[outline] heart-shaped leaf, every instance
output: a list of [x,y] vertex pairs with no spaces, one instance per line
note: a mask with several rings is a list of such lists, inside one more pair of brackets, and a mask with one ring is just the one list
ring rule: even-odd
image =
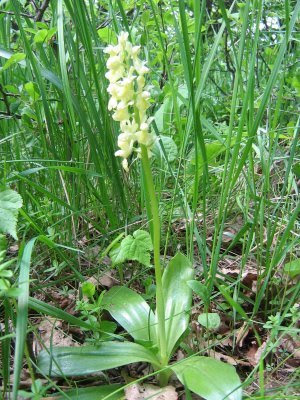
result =
[[188,281],[193,279],[194,273],[189,260],[182,253],[177,253],[170,261],[163,275],[163,292],[165,305],[166,335],[168,347],[167,346],[168,355],[170,355],[176,343],[182,334],[184,333],[188,326],[190,309],[192,300],[192,290],[187,284]]
[[235,370],[232,366],[210,357],[204,357],[196,356],[185,360],[171,367],[176,374],[179,380],[190,390],[207,400],[238,400],[242,399],[242,392],[240,380]]
[[64,347],[55,347],[50,350],[43,350],[38,357],[38,367],[43,374],[50,376],[77,376],[88,375],[96,372],[110,369],[136,362],[148,362],[159,367],[159,361],[151,351],[136,343],[127,342],[107,341],[98,346]]
[[156,334],[156,326],[154,314],[144,299],[138,294],[129,288],[120,286],[113,286],[104,296],[102,306],[109,311],[112,316],[135,340],[157,343]]
[[150,265],[150,252],[153,248],[152,241],[149,233],[143,230],[137,230],[132,235],[128,235],[119,243],[111,250],[109,254],[112,260],[113,265],[120,264],[127,260],[135,260],[146,266]]

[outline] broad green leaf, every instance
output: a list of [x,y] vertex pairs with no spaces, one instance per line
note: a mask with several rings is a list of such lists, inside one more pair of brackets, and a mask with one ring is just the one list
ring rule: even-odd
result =
[[166,96],[163,103],[160,107],[156,112],[154,116],[156,125],[159,132],[165,132],[168,130],[171,120],[173,104],[173,100],[171,96]]
[[192,290],[186,283],[194,278],[194,273],[190,261],[182,253],[177,253],[170,261],[163,275],[163,291],[165,306],[166,330],[166,335],[168,347],[167,346],[168,355],[170,355],[176,343],[182,334],[184,333],[188,326],[190,309],[192,300]]
[[41,29],[48,29],[48,26],[45,22],[37,21],[36,24],[37,27]]
[[296,73],[290,81],[291,85],[294,87],[297,92],[297,95],[300,96],[300,73],[297,74]]
[[95,286],[92,282],[86,281],[87,282],[83,282],[81,287],[83,295],[84,295],[90,298],[91,296],[92,298],[95,293],[96,288]]
[[50,40],[55,34],[57,31],[57,27],[53,27],[49,29],[48,32],[46,40]]
[[116,323],[112,321],[101,320],[100,324],[101,338],[103,340],[108,340],[113,338],[111,337],[116,337],[120,338],[122,336],[115,335],[114,333],[118,327],[117,323]]
[[[83,388],[68,390],[65,393],[70,399],[75,400],[101,400],[115,391],[121,388],[121,385],[115,384],[107,385],[91,387],[87,387]],[[119,392],[109,397],[110,400],[119,400],[124,399],[124,392]],[[63,396],[56,396],[58,397],[53,397],[54,399],[61,400],[67,398]]]
[[145,341],[150,342],[157,343],[156,334],[156,329],[154,313],[151,310],[149,306],[141,296],[129,288],[121,286],[113,286],[104,296],[102,306],[109,311],[112,316],[135,340]]
[[40,98],[40,95],[38,87],[35,82],[30,81],[25,84],[24,87],[27,92],[34,102]]
[[204,303],[205,303],[209,302],[208,293],[207,287],[203,284],[200,282],[196,280],[192,280],[187,282],[188,286],[202,299]]
[[[18,297],[22,293],[21,289],[11,287],[7,289],[7,284],[6,282],[5,288],[0,287],[0,298],[2,294],[5,294],[6,297]],[[0,280],[0,284],[4,283],[2,282],[4,281]],[[2,291],[3,289],[3,293]]]
[[77,376],[88,375],[97,372],[114,368],[136,362],[148,362],[157,366],[159,365],[158,360],[151,351],[136,343],[126,342],[108,341],[96,346],[66,347],[55,347],[47,351],[43,350],[38,356],[38,367],[43,374],[51,376]]
[[284,272],[291,276],[291,278],[295,278],[296,276],[300,275],[300,258],[299,258],[285,264],[284,267]]
[[15,239],[17,239],[17,235],[16,228],[17,221],[18,209],[22,207],[22,199],[20,195],[16,192],[10,189],[8,189],[0,192],[0,233],[7,233],[11,235]]
[[4,258],[6,253],[7,245],[7,240],[5,235],[1,234],[0,235],[0,260],[1,262]]
[[156,141],[153,147],[153,152],[155,156],[159,159],[164,159],[164,153],[161,147],[163,146],[167,159],[168,162],[172,162],[177,159],[178,153],[177,147],[174,141],[171,137],[161,135],[159,141],[160,142]]
[[16,192],[10,189],[6,189],[8,190],[1,191],[0,194],[0,208],[6,209],[9,210],[16,210],[22,207],[22,199],[20,195]]
[[106,44],[116,44],[117,42],[117,36],[114,30],[113,30],[107,26],[97,30],[98,35],[101,40]]
[[204,314],[200,314],[198,318],[198,322],[203,326],[210,330],[214,330],[218,328],[219,327],[221,322],[219,314],[215,313],[202,313]]
[[[207,157],[207,161],[208,165],[215,165],[216,163],[216,158],[226,150],[226,147],[222,144],[216,141],[213,142],[205,144],[206,153]],[[194,174],[195,170],[196,162],[196,157],[195,152],[196,151],[192,150],[189,156],[189,159],[190,163],[188,166],[188,173],[190,174]],[[199,150],[198,158],[199,162],[198,167],[199,173],[203,173],[204,163],[205,165],[202,154]]]
[[109,253],[109,255],[112,261],[112,265],[114,266],[122,263],[126,261],[126,256],[123,248],[122,247],[122,242],[116,244]]
[[15,53],[16,54],[12,54],[10,57],[5,63],[2,69],[2,70],[6,70],[7,69],[11,66],[18,63],[26,58],[26,54],[22,53]]
[[48,35],[48,30],[46,29],[42,29],[40,30],[35,34],[34,38],[34,42],[37,43],[43,43],[46,39]]
[[213,358],[196,356],[185,360],[171,367],[171,368],[176,374],[179,380],[192,391],[207,400],[238,400],[242,399],[242,392],[240,380],[235,370],[232,366],[219,361]]
[[111,250],[109,254],[112,260],[113,265],[116,265],[122,263],[127,260],[135,260],[146,266],[150,265],[150,252],[153,248],[151,238],[149,233],[143,230],[137,230],[131,235],[126,236],[121,243],[116,246]]
[[2,270],[4,271],[0,271],[0,277],[9,278],[11,278],[13,275],[13,271],[9,270]]
[[[11,258],[13,259],[10,259],[6,261],[5,262],[0,264],[0,272],[1,272],[6,269],[10,267],[15,261],[15,259]],[[6,251],[2,252],[4,251],[0,252],[0,256],[2,256],[2,254]],[[1,257],[0,259],[1,261]]]
[[37,29],[29,28],[24,28],[24,31],[34,34],[38,33],[37,32]]

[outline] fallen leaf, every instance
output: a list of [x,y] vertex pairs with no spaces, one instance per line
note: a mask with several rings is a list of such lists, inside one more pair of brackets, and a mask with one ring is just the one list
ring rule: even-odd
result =
[[40,339],[38,340],[34,340],[33,346],[37,354],[40,351],[45,347],[56,346],[78,346],[78,344],[72,340],[72,338],[64,333],[62,329],[62,321],[54,319],[49,317],[42,320],[39,325],[38,328]]
[[238,364],[237,359],[236,361],[233,357],[214,351],[210,351],[209,354],[209,356],[214,358],[220,361],[224,361],[229,364],[234,365],[234,366]]
[[258,347],[256,343],[254,343],[245,354],[247,359],[252,366],[256,366],[255,355],[257,351]]
[[90,282],[91,283],[96,287],[97,287],[99,283],[98,282],[97,278],[94,276],[87,278],[86,282]]
[[88,278],[86,278],[86,281],[91,283],[97,288],[99,285],[110,288],[113,286],[118,284],[119,283],[117,279],[114,277],[115,273],[113,270],[112,270],[102,274],[104,275],[100,277],[92,276]]
[[[250,288],[253,293],[255,293],[257,289],[258,270],[254,267],[256,266],[246,265],[242,273],[240,269],[235,267],[238,266],[238,262],[232,262],[232,260],[227,261],[225,257],[224,261],[227,265],[224,267],[220,268],[219,272],[218,273],[218,277],[223,280],[226,279],[223,277],[229,276],[233,278],[237,278],[241,274],[240,279],[243,284],[249,288]],[[230,267],[231,263],[233,265]],[[231,267],[234,266],[235,268]]]
[[151,398],[151,400],[178,400],[178,395],[176,392],[174,387],[169,385],[169,386],[163,388],[153,385],[149,384],[141,385],[137,384],[133,384],[125,389],[125,400],[141,400]]
[[266,347],[266,342],[264,342],[259,348],[256,343],[255,341],[253,344],[248,351],[247,350],[246,356],[248,360],[252,366],[256,366],[259,362],[264,351]]
[[243,347],[243,344],[244,340],[247,336],[249,332],[249,326],[247,322],[244,322],[242,326],[238,329],[236,337],[236,344],[240,346],[238,347]]
[[182,350],[179,349],[177,352],[176,359],[178,361],[182,360],[186,357],[185,356]]
[[66,295],[56,290],[52,290],[50,291],[49,292],[49,296],[54,300],[53,305],[62,309],[69,313],[74,314],[74,306],[76,301],[76,297],[74,293],[69,293]]
[[228,228],[227,231],[223,231],[222,238],[222,244],[227,244],[233,240],[236,234],[236,230],[231,228]]
[[282,340],[280,347],[287,351],[287,352],[291,353],[293,358],[300,359],[300,341],[295,339],[291,336],[290,335],[286,335]]
[[257,350],[256,354],[255,355],[256,366],[258,364],[261,358],[263,353],[264,353],[266,346],[266,342],[264,342]]
[[39,400],[56,400],[59,398],[57,397],[43,397]]
[[17,244],[13,244],[15,245],[10,246],[8,250],[8,251],[10,254],[14,254],[18,252],[19,248],[19,245]]
[[99,281],[100,285],[106,287],[110,288],[115,285],[119,283],[118,282],[113,276],[113,271],[111,271],[106,273],[99,279]]
[[227,336],[217,341],[217,344],[222,347],[226,347],[228,346],[232,347],[233,346],[233,342],[231,338]]
[[[86,256],[88,260],[92,260],[99,256],[101,254],[101,250],[100,246],[95,246],[93,247],[87,247],[85,250],[85,256]],[[86,244],[84,241],[83,239],[81,244],[82,246]]]

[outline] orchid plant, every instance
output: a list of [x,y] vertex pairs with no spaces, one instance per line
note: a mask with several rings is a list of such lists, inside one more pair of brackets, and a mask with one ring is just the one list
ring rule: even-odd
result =
[[[161,386],[167,385],[171,376],[174,372],[185,387],[208,400],[238,400],[242,397],[241,385],[238,375],[232,366],[210,357],[195,355],[175,363],[170,362],[180,344],[181,339],[188,329],[192,297],[192,289],[188,282],[194,279],[194,270],[189,258],[178,252],[163,270],[160,258],[160,216],[150,164],[151,150],[156,138],[150,131],[151,117],[146,116],[150,103],[150,94],[146,86],[146,74],[150,71],[139,56],[141,50],[139,46],[133,46],[128,39],[128,33],[123,32],[119,35],[117,45],[107,47],[105,51],[109,56],[107,63],[108,72],[106,76],[109,81],[108,92],[110,96],[108,110],[113,111],[112,118],[120,123],[120,133],[118,139],[119,150],[114,155],[122,157],[122,165],[126,172],[129,168],[128,158],[133,152],[141,159],[146,189],[147,210],[151,210],[153,255],[156,285],[156,308],[155,313],[141,295],[125,286],[115,286],[103,295],[103,306],[131,337],[134,341],[124,340],[120,341],[120,335],[115,340],[103,341],[99,346],[65,347],[54,347],[49,350],[43,350],[38,356],[38,368],[44,374],[52,376],[81,376],[137,362],[147,362],[151,364]],[[123,398],[123,388],[105,387],[88,388],[88,399],[110,399]],[[68,398],[78,398],[81,389],[68,392]]]

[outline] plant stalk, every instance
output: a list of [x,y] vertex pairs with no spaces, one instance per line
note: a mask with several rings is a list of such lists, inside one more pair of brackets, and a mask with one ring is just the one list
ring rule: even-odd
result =
[[152,216],[153,232],[154,265],[155,267],[156,293],[156,307],[158,323],[158,334],[160,351],[160,355],[162,367],[166,366],[168,362],[165,326],[165,310],[162,283],[162,274],[160,260],[160,222],[158,204],[156,196],[152,174],[147,148],[143,145],[141,145],[142,165],[143,167],[148,198],[146,197],[146,201],[150,201],[150,207]]

